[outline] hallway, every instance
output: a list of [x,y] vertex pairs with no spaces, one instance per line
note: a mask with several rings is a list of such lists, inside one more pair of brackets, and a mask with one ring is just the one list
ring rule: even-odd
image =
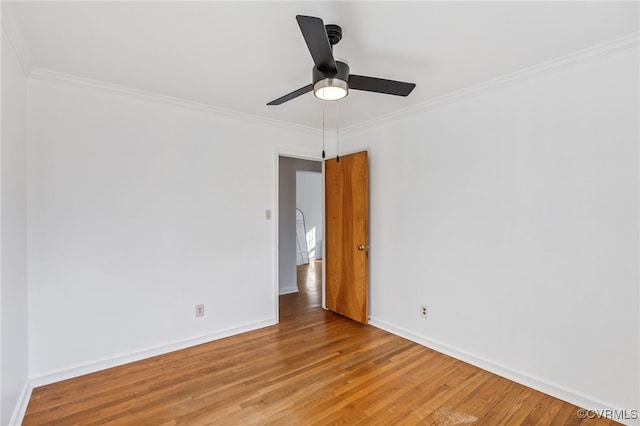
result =
[[298,293],[290,293],[279,297],[280,320],[281,322],[293,321],[297,317],[310,311],[321,307],[322,299],[322,260],[311,260],[308,265],[301,265],[297,266],[297,277]]

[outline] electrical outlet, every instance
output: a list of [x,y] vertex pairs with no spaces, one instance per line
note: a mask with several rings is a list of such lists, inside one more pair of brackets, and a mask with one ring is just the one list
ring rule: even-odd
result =
[[426,305],[421,305],[420,308],[420,316],[424,318],[427,318],[428,316],[428,309]]
[[196,317],[200,317],[204,316],[204,304],[200,304],[195,306],[195,315]]

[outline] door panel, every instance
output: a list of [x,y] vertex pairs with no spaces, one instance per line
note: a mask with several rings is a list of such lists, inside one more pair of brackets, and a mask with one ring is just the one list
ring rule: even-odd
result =
[[326,307],[330,310],[364,324],[368,322],[368,156],[366,151],[341,157],[339,162],[334,159],[325,160],[325,239]]

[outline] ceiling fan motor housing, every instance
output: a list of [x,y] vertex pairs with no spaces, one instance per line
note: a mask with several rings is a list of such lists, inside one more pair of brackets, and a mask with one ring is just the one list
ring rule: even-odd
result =
[[313,90],[316,97],[322,100],[338,100],[348,95],[349,89],[349,66],[344,62],[337,60],[335,62],[336,68],[336,72],[330,71],[323,71],[314,66],[312,72]]
[[349,79],[349,66],[344,62],[337,60],[335,61],[336,65],[337,71],[336,73],[323,71],[313,67],[312,72],[312,80],[314,85],[318,82],[322,80],[330,78],[337,79],[341,80],[348,83]]

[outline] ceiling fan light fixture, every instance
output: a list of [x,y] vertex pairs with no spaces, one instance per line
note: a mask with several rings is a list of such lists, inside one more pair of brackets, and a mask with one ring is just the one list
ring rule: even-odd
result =
[[311,83],[270,102],[266,105],[280,105],[307,93],[313,91],[316,98],[327,101],[338,100],[347,96],[350,89],[399,96],[408,96],[415,87],[415,83],[410,83],[373,77],[350,74],[348,62],[333,56],[333,46],[342,39],[342,30],[340,26],[333,24],[325,25],[322,19],[310,16],[297,15],[296,19],[313,60]]
[[326,78],[316,82],[313,87],[314,95],[319,99],[328,101],[332,101],[342,99],[348,95],[348,85],[346,81],[336,78]]

